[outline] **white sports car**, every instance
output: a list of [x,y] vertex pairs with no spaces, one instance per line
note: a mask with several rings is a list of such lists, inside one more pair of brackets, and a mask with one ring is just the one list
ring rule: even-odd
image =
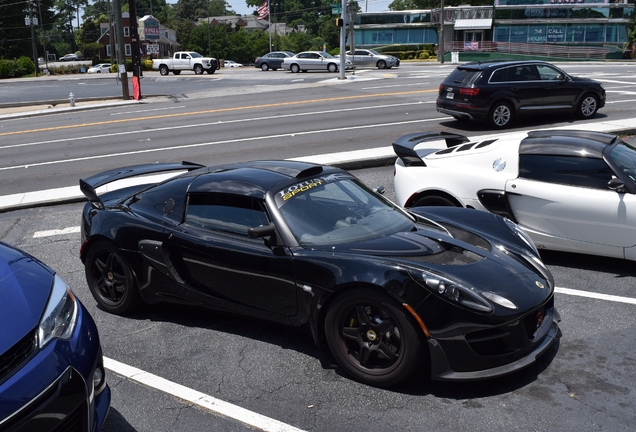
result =
[[[636,260],[636,148],[614,135],[589,131],[549,130],[505,135],[499,138],[472,142],[463,135],[444,133],[417,133],[401,137],[392,145],[398,157],[395,166],[394,186],[398,203],[405,207],[428,206],[458,206],[487,211],[504,216],[517,223],[527,232],[538,248]],[[421,143],[428,147],[445,139],[447,148],[440,147],[415,149]]]

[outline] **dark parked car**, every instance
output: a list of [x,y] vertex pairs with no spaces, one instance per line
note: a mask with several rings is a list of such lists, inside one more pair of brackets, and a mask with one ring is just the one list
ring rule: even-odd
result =
[[295,55],[293,52],[287,51],[277,51],[275,52],[271,52],[255,59],[255,67],[259,68],[263,71],[267,71],[270,69],[275,71],[278,69],[282,68],[282,63],[284,58],[291,57]]
[[82,431],[97,432],[101,427],[109,410],[111,393],[106,383],[99,336],[93,319],[61,278],[51,269],[30,255],[0,242],[0,431]]
[[486,120],[493,128],[504,128],[518,115],[531,113],[547,115],[556,111],[569,111],[582,118],[592,118],[605,103],[606,94],[602,84],[591,79],[571,76],[555,66],[542,61],[489,61],[468,63],[457,67],[440,85],[436,105],[439,112],[453,116],[456,120]]
[[[403,381],[418,369],[426,368],[435,380],[469,380],[504,375],[529,365],[555,341],[558,317],[553,300],[554,281],[528,237],[515,224],[497,215],[467,209],[449,208],[424,208],[405,211],[362,184],[355,176],[336,168],[291,161],[259,161],[205,168],[191,163],[134,166],[101,173],[80,182],[81,189],[90,201],[83,210],[81,255],[89,287],[103,309],[119,315],[130,311],[142,300],[151,303],[169,301],[200,306],[293,325],[308,324],[318,346],[326,343],[342,368],[358,380],[372,385],[389,386]],[[137,175],[181,169],[189,171],[158,184],[143,185],[97,195],[95,189],[110,182]]]

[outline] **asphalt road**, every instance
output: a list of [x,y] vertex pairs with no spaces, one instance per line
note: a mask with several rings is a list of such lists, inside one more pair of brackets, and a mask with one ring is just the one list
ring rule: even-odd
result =
[[[57,270],[96,319],[106,357],[278,422],[272,427],[246,425],[246,412],[232,418],[214,413],[210,406],[185,401],[182,396],[152,386],[127,377],[115,362],[106,377],[113,391],[112,407],[104,431],[199,431],[286,430],[330,431],[337,430],[532,431],[634,430],[636,425],[636,356],[632,347],[636,346],[636,270],[631,262],[572,254],[546,253],[542,255],[557,283],[556,305],[562,315],[562,339],[536,365],[504,378],[474,383],[438,383],[421,376],[391,391],[373,388],[352,381],[336,365],[328,350],[315,347],[305,327],[295,328],[202,310],[168,305],[150,306],[129,317],[116,317],[98,309],[88,290],[78,255],[80,203],[0,213],[0,239],[34,254]],[[26,190],[74,185],[78,178],[110,167],[151,160],[191,160],[211,163],[262,158],[279,158],[385,146],[401,134],[433,127],[476,135],[488,132],[478,125],[465,125],[440,117],[430,106],[439,80],[452,66],[400,68],[394,77],[343,85],[323,82],[326,74],[295,75],[273,72],[266,92],[247,84],[250,75],[269,75],[259,71],[240,71],[235,79],[238,84],[143,106],[142,110],[118,108],[0,122],[0,195]],[[610,102],[599,114],[600,118],[634,118],[635,66],[571,65],[571,69],[605,80]],[[390,198],[392,193],[392,166],[355,171],[369,186],[384,185]],[[548,120],[526,120],[515,125],[516,130],[575,123],[571,116],[557,116]]]

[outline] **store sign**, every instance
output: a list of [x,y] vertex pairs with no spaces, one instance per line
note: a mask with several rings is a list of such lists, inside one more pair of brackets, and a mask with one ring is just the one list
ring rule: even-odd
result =
[[144,32],[143,39],[148,40],[157,40],[160,38],[160,34],[159,21],[150,17],[144,20]]

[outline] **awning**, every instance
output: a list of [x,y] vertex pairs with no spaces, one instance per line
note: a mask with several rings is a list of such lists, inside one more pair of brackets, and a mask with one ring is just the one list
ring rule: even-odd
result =
[[457,19],[454,24],[454,30],[462,30],[483,29],[490,29],[492,26],[492,19]]

